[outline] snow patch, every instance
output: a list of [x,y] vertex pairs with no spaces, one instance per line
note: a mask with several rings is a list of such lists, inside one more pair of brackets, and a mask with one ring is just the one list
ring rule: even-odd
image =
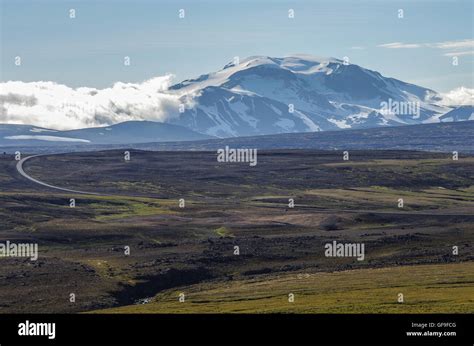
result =
[[14,136],[8,136],[4,137],[4,139],[17,140],[37,140],[48,141],[69,142],[75,142],[90,143],[90,141],[88,140],[75,138],[63,137],[56,136],[34,135],[18,135]]
[[285,131],[289,131],[293,129],[295,125],[295,123],[293,120],[285,118],[283,118],[276,122],[276,126],[277,126],[285,130]]
[[36,133],[47,132],[58,132],[54,130],[53,130],[38,128],[33,128],[28,131]]

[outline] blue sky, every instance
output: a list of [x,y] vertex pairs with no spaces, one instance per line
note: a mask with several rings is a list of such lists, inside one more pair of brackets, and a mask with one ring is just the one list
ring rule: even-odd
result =
[[[112,85],[116,81],[137,82],[168,73],[176,74],[176,82],[221,68],[235,56],[245,57],[253,55],[284,56],[299,53],[338,57],[348,56],[351,62],[378,71],[383,74],[444,92],[460,86],[473,87],[473,0],[348,1],[298,1],[258,0],[222,1],[215,0],[129,1],[40,1],[2,0],[2,81],[17,80],[26,82],[44,80],[66,84],[72,87],[84,86],[102,88]],[[14,56],[22,56],[22,66],[14,66]],[[295,19],[288,19],[288,9],[295,9]],[[123,63],[124,56],[131,57],[131,65],[126,67]],[[459,66],[452,65],[452,55],[458,55]],[[76,18],[70,20],[68,11],[75,8]],[[185,9],[185,19],[179,19],[178,10]],[[398,9],[404,9],[404,19],[398,19]]]

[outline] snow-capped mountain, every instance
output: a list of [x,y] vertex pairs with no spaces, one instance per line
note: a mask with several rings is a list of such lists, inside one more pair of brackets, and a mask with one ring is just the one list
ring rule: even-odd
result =
[[455,107],[450,111],[441,116],[439,119],[443,122],[461,121],[474,120],[474,107],[465,105],[461,106]]
[[283,58],[274,58],[262,56],[248,57],[237,64],[229,63],[219,71],[203,75],[195,79],[186,80],[171,87],[170,92],[180,95],[184,104],[193,104],[193,108],[188,108],[170,121],[198,132],[220,137],[228,137],[295,132],[319,131],[352,128],[363,128],[393,125],[414,124],[440,122],[440,117],[454,108],[440,105],[441,98],[435,91],[383,76],[379,73],[333,58],[321,58],[305,55],[299,55]]
[[[109,126],[63,131],[52,130],[28,125],[0,125],[0,146],[31,145],[119,144],[192,140],[287,133],[320,131],[473,120],[474,107],[470,105],[447,106],[441,95],[432,90],[384,76],[377,72],[333,58],[322,58],[305,55],[298,55],[284,58],[274,58],[262,56],[249,57],[237,63],[229,63],[220,70],[164,88],[144,87],[137,84],[130,84],[124,89],[123,84],[108,90],[108,94],[119,91],[124,99],[130,93],[135,93],[131,107],[107,96],[91,119],[100,118],[105,106],[115,118],[133,118],[148,119],[147,112],[152,112],[161,107],[162,102],[154,102],[158,99],[167,100],[166,114],[162,118],[163,123],[148,121],[129,121]],[[5,97],[11,99],[9,105],[13,104],[12,115],[21,105],[30,103],[34,106],[38,100],[33,96],[21,97],[12,92]],[[152,107],[141,107],[143,102],[148,102]],[[47,96],[55,95],[54,88]],[[136,101],[137,95],[145,96]],[[106,124],[114,122],[107,118]],[[85,96],[76,90],[81,98]],[[180,112],[176,108],[180,102]]]

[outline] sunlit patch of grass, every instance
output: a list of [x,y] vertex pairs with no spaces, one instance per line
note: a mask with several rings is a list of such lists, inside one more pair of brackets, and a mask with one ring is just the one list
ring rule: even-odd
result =
[[215,233],[221,237],[228,237],[232,238],[235,237],[229,229],[225,227],[219,227],[219,228],[215,230]]
[[95,273],[104,279],[111,280],[123,283],[131,284],[135,284],[137,280],[134,280],[128,276],[120,274],[116,274],[116,269],[120,268],[120,264],[117,263],[109,258],[107,259],[90,259],[74,258],[74,262],[82,263],[93,269]]
[[151,182],[141,181],[131,182],[133,181],[114,181],[112,182],[101,183],[103,187],[112,188],[116,191],[131,192],[136,192],[157,193],[161,191],[160,187],[155,185]]
[[[98,311],[108,313],[470,313],[474,312],[474,262],[452,264],[427,265],[365,269],[328,273],[297,273],[266,276],[228,282],[209,282],[180,288],[179,290],[168,290],[158,294],[150,304],[129,306]],[[182,304],[178,300],[179,292],[184,292],[187,300]],[[287,296],[292,292],[296,300],[290,304]],[[399,293],[403,294],[404,303],[397,302]]]
[[176,203],[175,201],[165,200],[160,200],[148,198],[139,198],[117,197],[107,196],[106,198],[102,197],[98,198],[96,202],[87,205],[92,208],[96,214],[94,219],[98,221],[105,221],[115,219],[139,216],[148,216],[164,214],[173,214],[176,212],[171,209]]
[[[399,159],[379,159],[364,161],[348,161],[342,162],[328,163],[322,164],[322,166],[335,167],[344,167],[371,166],[376,165],[380,167],[381,166],[412,167],[419,167],[422,165],[435,165],[452,164],[453,162],[452,158],[448,157],[441,159],[443,158],[430,159],[411,159],[407,160]],[[474,157],[467,157],[462,159],[462,163],[474,163]]]
[[423,190],[419,191],[394,189],[378,186],[373,186],[365,188],[339,189],[312,189],[305,192],[306,196],[314,196],[336,201],[342,201],[345,203],[352,203],[355,205],[360,205],[360,203],[372,204],[385,207],[393,208],[397,208],[399,198],[404,199],[404,209],[409,209],[422,207],[427,208],[441,208],[466,207],[473,206],[473,200],[471,194],[464,192],[459,192],[458,190],[438,189]]
[[26,233],[31,233],[36,231],[38,229],[34,226],[18,226],[14,228],[14,230],[19,232]]

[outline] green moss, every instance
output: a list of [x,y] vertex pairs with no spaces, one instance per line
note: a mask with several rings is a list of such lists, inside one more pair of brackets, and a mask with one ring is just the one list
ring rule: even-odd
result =
[[[177,290],[168,290],[156,295],[151,303],[143,305],[135,305],[97,311],[101,313],[472,313],[474,309],[474,262],[452,264],[408,266],[373,269],[364,269],[330,273],[298,273],[270,276],[261,276],[257,278],[230,282],[210,282],[181,288]],[[186,303],[179,303],[177,295],[183,291],[186,295]],[[296,299],[292,304],[288,302],[288,293],[293,293]],[[398,303],[398,293],[403,293],[404,303]]]
[[221,227],[217,229],[216,228],[215,233],[221,237],[231,237],[231,238],[235,237],[230,231],[228,228],[224,227]]

